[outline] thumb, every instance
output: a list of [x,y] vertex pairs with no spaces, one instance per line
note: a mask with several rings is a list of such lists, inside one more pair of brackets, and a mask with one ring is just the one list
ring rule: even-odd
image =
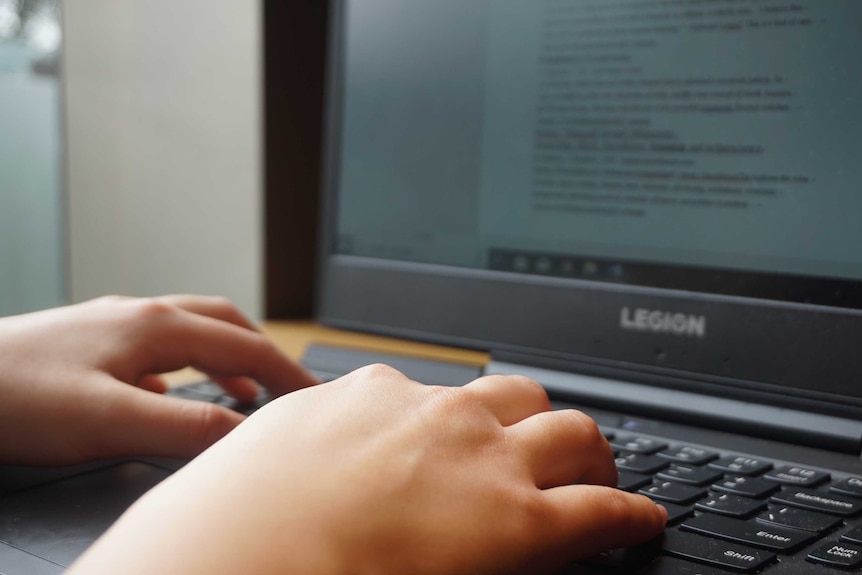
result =
[[227,434],[244,420],[244,416],[221,406],[209,403],[166,396],[127,386],[116,386],[113,400],[106,405],[108,421],[100,425],[100,438],[96,443],[102,453],[94,454],[98,457],[140,456],[180,457],[185,458],[194,457]]
[[667,512],[648,498],[608,487],[588,485],[571,485],[547,490],[543,492],[554,511],[553,515],[557,520],[551,523],[556,528],[548,540],[552,546],[563,551],[566,561],[582,559],[611,548],[627,547],[646,542],[660,535],[667,521]]

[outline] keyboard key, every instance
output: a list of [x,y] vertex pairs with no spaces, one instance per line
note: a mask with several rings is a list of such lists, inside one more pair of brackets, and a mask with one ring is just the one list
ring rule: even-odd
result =
[[857,544],[862,545],[862,527],[856,527],[842,535],[841,540],[845,542],[848,542]]
[[771,552],[760,550],[740,544],[705,537],[692,533],[670,530],[665,533],[664,552],[670,556],[697,561],[713,566],[746,573],[758,571],[776,560],[776,555]]
[[830,542],[821,546],[808,555],[807,559],[812,562],[844,569],[854,569],[862,567],[862,548],[850,544]]
[[841,494],[862,498],[862,478],[855,477],[851,477],[837,482],[830,487],[830,491]]
[[767,461],[742,456],[730,455],[709,463],[710,467],[727,473],[731,473],[752,476],[760,475],[772,468],[772,463]]
[[729,475],[722,480],[715,483],[711,488],[715,491],[753,498],[765,498],[780,488],[776,483],[765,481],[764,479],[744,476],[740,475]]
[[716,494],[703,501],[698,502],[695,506],[696,510],[739,518],[745,518],[766,509],[767,505],[765,501],[747,498],[728,494]]
[[771,502],[844,517],[854,516],[862,510],[862,501],[832,493],[823,493],[808,489],[798,488],[787,488],[772,496]]
[[183,386],[187,389],[191,390],[214,399],[224,393],[224,389],[219,385],[212,381],[207,380]]
[[269,396],[264,394],[265,395],[259,395],[257,399],[249,402],[241,402],[230,396],[224,395],[212,402],[245,415],[250,415],[271,400]]
[[786,466],[766,473],[762,478],[784,485],[791,485],[801,487],[814,487],[828,481],[831,477],[829,473],[795,466]]
[[217,394],[212,394],[205,390],[201,389],[195,384],[171,388],[166,395],[192,400],[208,402],[215,400],[223,394],[223,390],[219,390]]
[[668,511],[668,516],[667,525],[674,525],[687,518],[693,515],[693,508],[690,506],[683,506],[661,501],[661,505]]
[[678,463],[682,463],[699,466],[719,458],[719,453],[700,448],[691,446],[678,446],[670,449],[666,449],[658,453],[659,456]]
[[754,520],[740,520],[707,513],[688,520],[681,525],[680,529],[699,533],[706,536],[722,539],[773,551],[787,553],[808,544],[818,537],[815,533],[796,530],[773,526],[765,526]]
[[686,505],[703,498],[707,493],[706,489],[699,487],[672,482],[660,482],[643,488],[638,492],[655,500],[668,502],[680,505]]
[[728,575],[727,571],[708,567],[688,561],[671,557],[660,557],[649,565],[642,568],[636,571],[636,575],[666,575],[670,574],[677,575]]
[[649,475],[652,475],[668,466],[669,462],[654,455],[648,455],[632,453],[627,455],[623,455],[616,458],[616,463],[618,470],[627,471]]
[[672,464],[669,468],[659,472],[656,478],[667,481],[674,481],[691,485],[703,486],[711,484],[725,476],[722,472],[705,467],[700,467],[678,464]]
[[610,444],[615,451],[618,451],[651,455],[667,448],[668,444],[658,440],[642,437],[637,437],[630,436],[626,437],[618,437],[610,440]]
[[828,532],[842,524],[841,520],[833,516],[806,510],[785,506],[780,506],[776,507],[772,507],[757,517],[758,521],[767,524],[771,524],[788,527],[821,534]]
[[634,491],[652,482],[652,476],[626,471],[618,471],[619,475],[617,488],[624,491]]
[[660,548],[655,544],[647,544],[626,548],[620,548],[608,550],[584,561],[585,564],[602,567],[613,570],[629,573],[633,569],[641,565],[647,564],[659,554]]

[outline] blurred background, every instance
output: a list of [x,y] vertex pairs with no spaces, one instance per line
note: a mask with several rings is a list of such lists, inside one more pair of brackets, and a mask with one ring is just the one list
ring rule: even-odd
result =
[[62,236],[63,222],[62,218],[60,88],[58,68],[61,33],[56,0],[0,0],[0,316],[64,303],[66,292]]
[[0,316],[116,293],[141,296],[180,292],[212,293],[228,296],[253,318],[263,315],[262,98],[262,2],[249,0],[0,0]]
[[250,317],[306,317],[311,313],[320,161],[327,4],[265,0],[0,0],[0,316],[116,293],[137,296],[184,292],[228,296]]

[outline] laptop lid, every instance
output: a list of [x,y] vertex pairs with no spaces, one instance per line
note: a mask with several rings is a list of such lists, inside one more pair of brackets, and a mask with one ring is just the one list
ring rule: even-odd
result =
[[862,337],[862,165],[857,159],[862,128],[862,86],[857,57],[862,51],[862,5],[853,0],[806,1],[699,8],[601,1],[441,0],[426,2],[335,0],[332,5],[325,200],[318,319],[331,325],[492,351],[494,357],[532,365],[613,377],[648,385],[854,419],[862,415],[862,354],[857,353]]

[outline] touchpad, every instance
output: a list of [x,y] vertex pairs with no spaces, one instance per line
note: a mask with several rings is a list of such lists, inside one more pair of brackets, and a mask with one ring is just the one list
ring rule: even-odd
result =
[[170,475],[170,471],[141,462],[133,461],[122,463],[13,494],[0,499],[0,541],[63,566],[68,566],[100,536],[104,533],[121,514],[144,493]]

